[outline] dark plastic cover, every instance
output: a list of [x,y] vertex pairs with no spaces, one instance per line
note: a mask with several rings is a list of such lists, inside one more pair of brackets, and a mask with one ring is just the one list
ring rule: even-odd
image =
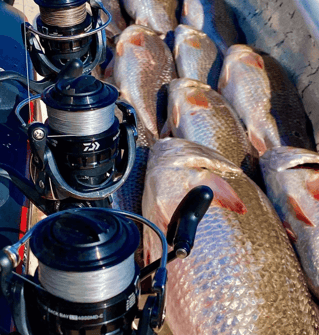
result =
[[54,269],[60,270],[80,272],[92,271],[117,265],[126,259],[135,252],[139,244],[139,232],[134,223],[123,216],[111,213],[101,208],[83,208],[63,211],[47,217],[35,230],[30,241],[31,250],[40,262]]
[[106,107],[114,103],[118,97],[118,92],[116,88],[110,85],[103,83],[90,75],[83,75],[75,79],[65,79],[60,81],[55,85],[46,89],[42,95],[42,99],[46,105],[59,110],[74,111],[92,110]]
[[88,0],[34,0],[34,2],[38,5],[42,7],[52,8],[56,8],[75,7],[79,6],[85,3]]

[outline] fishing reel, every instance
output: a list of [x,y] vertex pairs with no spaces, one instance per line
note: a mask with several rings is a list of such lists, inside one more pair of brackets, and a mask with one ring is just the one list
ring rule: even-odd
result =
[[[20,121],[23,131],[27,133],[32,154],[30,172],[33,184],[4,164],[0,164],[2,171],[2,177],[9,179],[39,208],[47,214],[73,207],[108,207],[111,202],[111,194],[117,190],[127,179],[134,163],[135,157],[135,145],[137,137],[135,110],[129,105],[122,101],[117,101],[118,92],[115,87],[103,83],[89,75],[82,75],[82,68],[81,61],[75,60],[69,63],[63,71],[64,76],[55,84],[45,89],[42,95],[37,95],[20,103],[16,109],[16,114]],[[48,116],[46,123],[34,122],[27,125],[20,115],[20,110],[28,103],[39,98],[46,104]],[[116,104],[123,116],[121,125],[114,113]]]
[[[38,81],[33,81],[17,72],[13,71],[6,71],[0,72],[0,81],[15,80],[19,82],[32,91],[38,93],[42,93],[44,89],[55,83],[58,79],[57,77],[60,72],[70,61],[78,59],[82,61],[84,74],[88,74],[99,64],[106,63],[112,59],[107,57],[107,42],[105,30],[106,26],[111,22],[112,18],[111,14],[107,11],[100,0],[36,0],[35,3],[40,7],[40,15],[36,18],[37,30],[29,23],[25,22],[22,33],[26,47],[28,51],[34,68],[45,79]],[[99,13],[101,10],[109,17],[103,25]],[[91,13],[88,12],[87,7]]]
[[[138,215],[119,210],[96,208],[72,209],[54,214],[39,222],[17,243],[0,251],[0,269],[1,289],[11,307],[17,332],[22,335],[77,335],[101,334],[134,335],[152,335],[162,327],[165,316],[165,296],[167,276],[166,263],[178,257],[183,258],[188,256],[193,246],[197,226],[209,207],[213,197],[212,190],[206,186],[198,186],[188,193],[176,210],[169,225],[167,240],[175,249],[169,253],[165,236],[153,223]],[[161,259],[140,270],[134,260],[134,253],[139,243],[139,233],[135,223],[142,223],[151,228],[161,240],[163,252]],[[38,260],[38,267],[34,276],[21,276],[12,270],[19,264],[18,248],[29,239],[30,248]],[[137,309],[140,292],[140,282],[156,270],[152,285],[153,295],[149,296],[143,310]],[[133,322],[139,318],[138,329],[133,329]]]
[[[53,74],[57,74],[70,60],[79,59],[83,62],[84,69],[84,73],[88,73],[92,71],[95,66],[105,61],[106,53],[106,39],[105,28],[111,21],[111,15],[105,8],[100,0],[34,0],[39,7],[40,13],[36,20],[37,30],[33,28],[31,24],[26,22],[26,45],[35,69],[41,76],[46,77]],[[108,17],[108,19],[103,25],[99,15],[101,9]],[[87,9],[87,3],[89,5],[92,16]],[[40,37],[40,44],[36,37],[36,36]]]

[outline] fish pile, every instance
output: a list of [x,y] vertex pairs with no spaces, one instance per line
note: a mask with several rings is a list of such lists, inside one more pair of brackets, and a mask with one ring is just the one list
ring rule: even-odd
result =
[[[165,232],[173,212],[186,193],[197,185],[207,185],[214,191],[214,200],[198,227],[193,251],[187,259],[175,261],[169,265],[167,312],[168,323],[174,335],[194,334],[319,334],[319,322],[317,308],[308,289],[319,299],[319,229],[317,219],[319,192],[319,156],[316,152],[312,126],[297,91],[281,65],[270,55],[247,45],[233,13],[223,0],[184,0],[182,7],[176,0],[124,0],[121,9],[132,19],[126,20],[127,28],[112,40],[114,50],[113,71],[107,71],[104,80],[112,79],[120,92],[120,96],[135,108],[138,119],[137,159],[131,175],[123,187],[114,194],[114,207],[126,209],[145,216]],[[143,252],[145,266],[160,256],[160,244],[148,228],[143,233]]]

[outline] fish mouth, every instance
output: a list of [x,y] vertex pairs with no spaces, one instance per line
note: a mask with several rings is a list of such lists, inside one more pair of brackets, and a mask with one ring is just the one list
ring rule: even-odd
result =
[[302,164],[299,164],[295,166],[287,168],[287,170],[302,169],[310,169],[315,171],[319,171],[319,163],[306,163]]

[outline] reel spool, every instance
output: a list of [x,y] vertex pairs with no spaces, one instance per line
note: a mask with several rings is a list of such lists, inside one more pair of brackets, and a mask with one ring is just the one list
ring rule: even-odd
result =
[[[26,22],[26,44],[36,71],[42,76],[46,77],[53,74],[57,74],[66,63],[71,60],[79,59],[83,62],[84,68],[84,73],[89,73],[97,65],[105,61],[107,44],[105,31],[104,28],[111,22],[111,15],[105,8],[100,0],[34,0],[39,7],[40,13],[36,20],[37,30],[32,27],[33,26]],[[103,10],[109,18],[103,26],[98,11]],[[90,4],[92,15],[87,11],[86,2]],[[36,35],[39,36],[40,42],[36,39]]]
[[33,335],[78,334],[131,334],[131,325],[137,313],[137,305],[139,290],[139,269],[134,260],[134,253],[139,243],[139,231],[132,221],[120,216],[105,212],[99,209],[82,209],[65,211],[44,219],[34,232],[30,242],[30,248],[39,262],[38,272],[35,279],[46,291],[37,288],[31,285],[26,286],[27,315],[30,325],[30,329]]
[[[80,75],[80,61],[72,61],[68,66],[75,71],[69,71],[67,78],[62,79],[45,90],[42,95],[34,96],[33,100],[41,97],[47,107],[48,117],[46,124],[35,122],[27,126],[19,114],[21,109],[30,100],[25,100],[18,105],[16,113],[24,129],[28,133],[32,155],[30,168],[31,176],[36,192],[43,198],[57,201],[52,209],[48,204],[41,204],[42,199],[34,199],[27,190],[27,185],[17,186],[43,211],[49,214],[56,211],[74,207],[100,206],[104,207],[110,205],[110,197],[126,180],[133,166],[135,158],[135,143],[137,138],[135,110],[125,103],[117,100],[118,92],[115,87],[103,83],[89,75]],[[114,113],[116,104],[123,113],[123,120],[121,125]]]

